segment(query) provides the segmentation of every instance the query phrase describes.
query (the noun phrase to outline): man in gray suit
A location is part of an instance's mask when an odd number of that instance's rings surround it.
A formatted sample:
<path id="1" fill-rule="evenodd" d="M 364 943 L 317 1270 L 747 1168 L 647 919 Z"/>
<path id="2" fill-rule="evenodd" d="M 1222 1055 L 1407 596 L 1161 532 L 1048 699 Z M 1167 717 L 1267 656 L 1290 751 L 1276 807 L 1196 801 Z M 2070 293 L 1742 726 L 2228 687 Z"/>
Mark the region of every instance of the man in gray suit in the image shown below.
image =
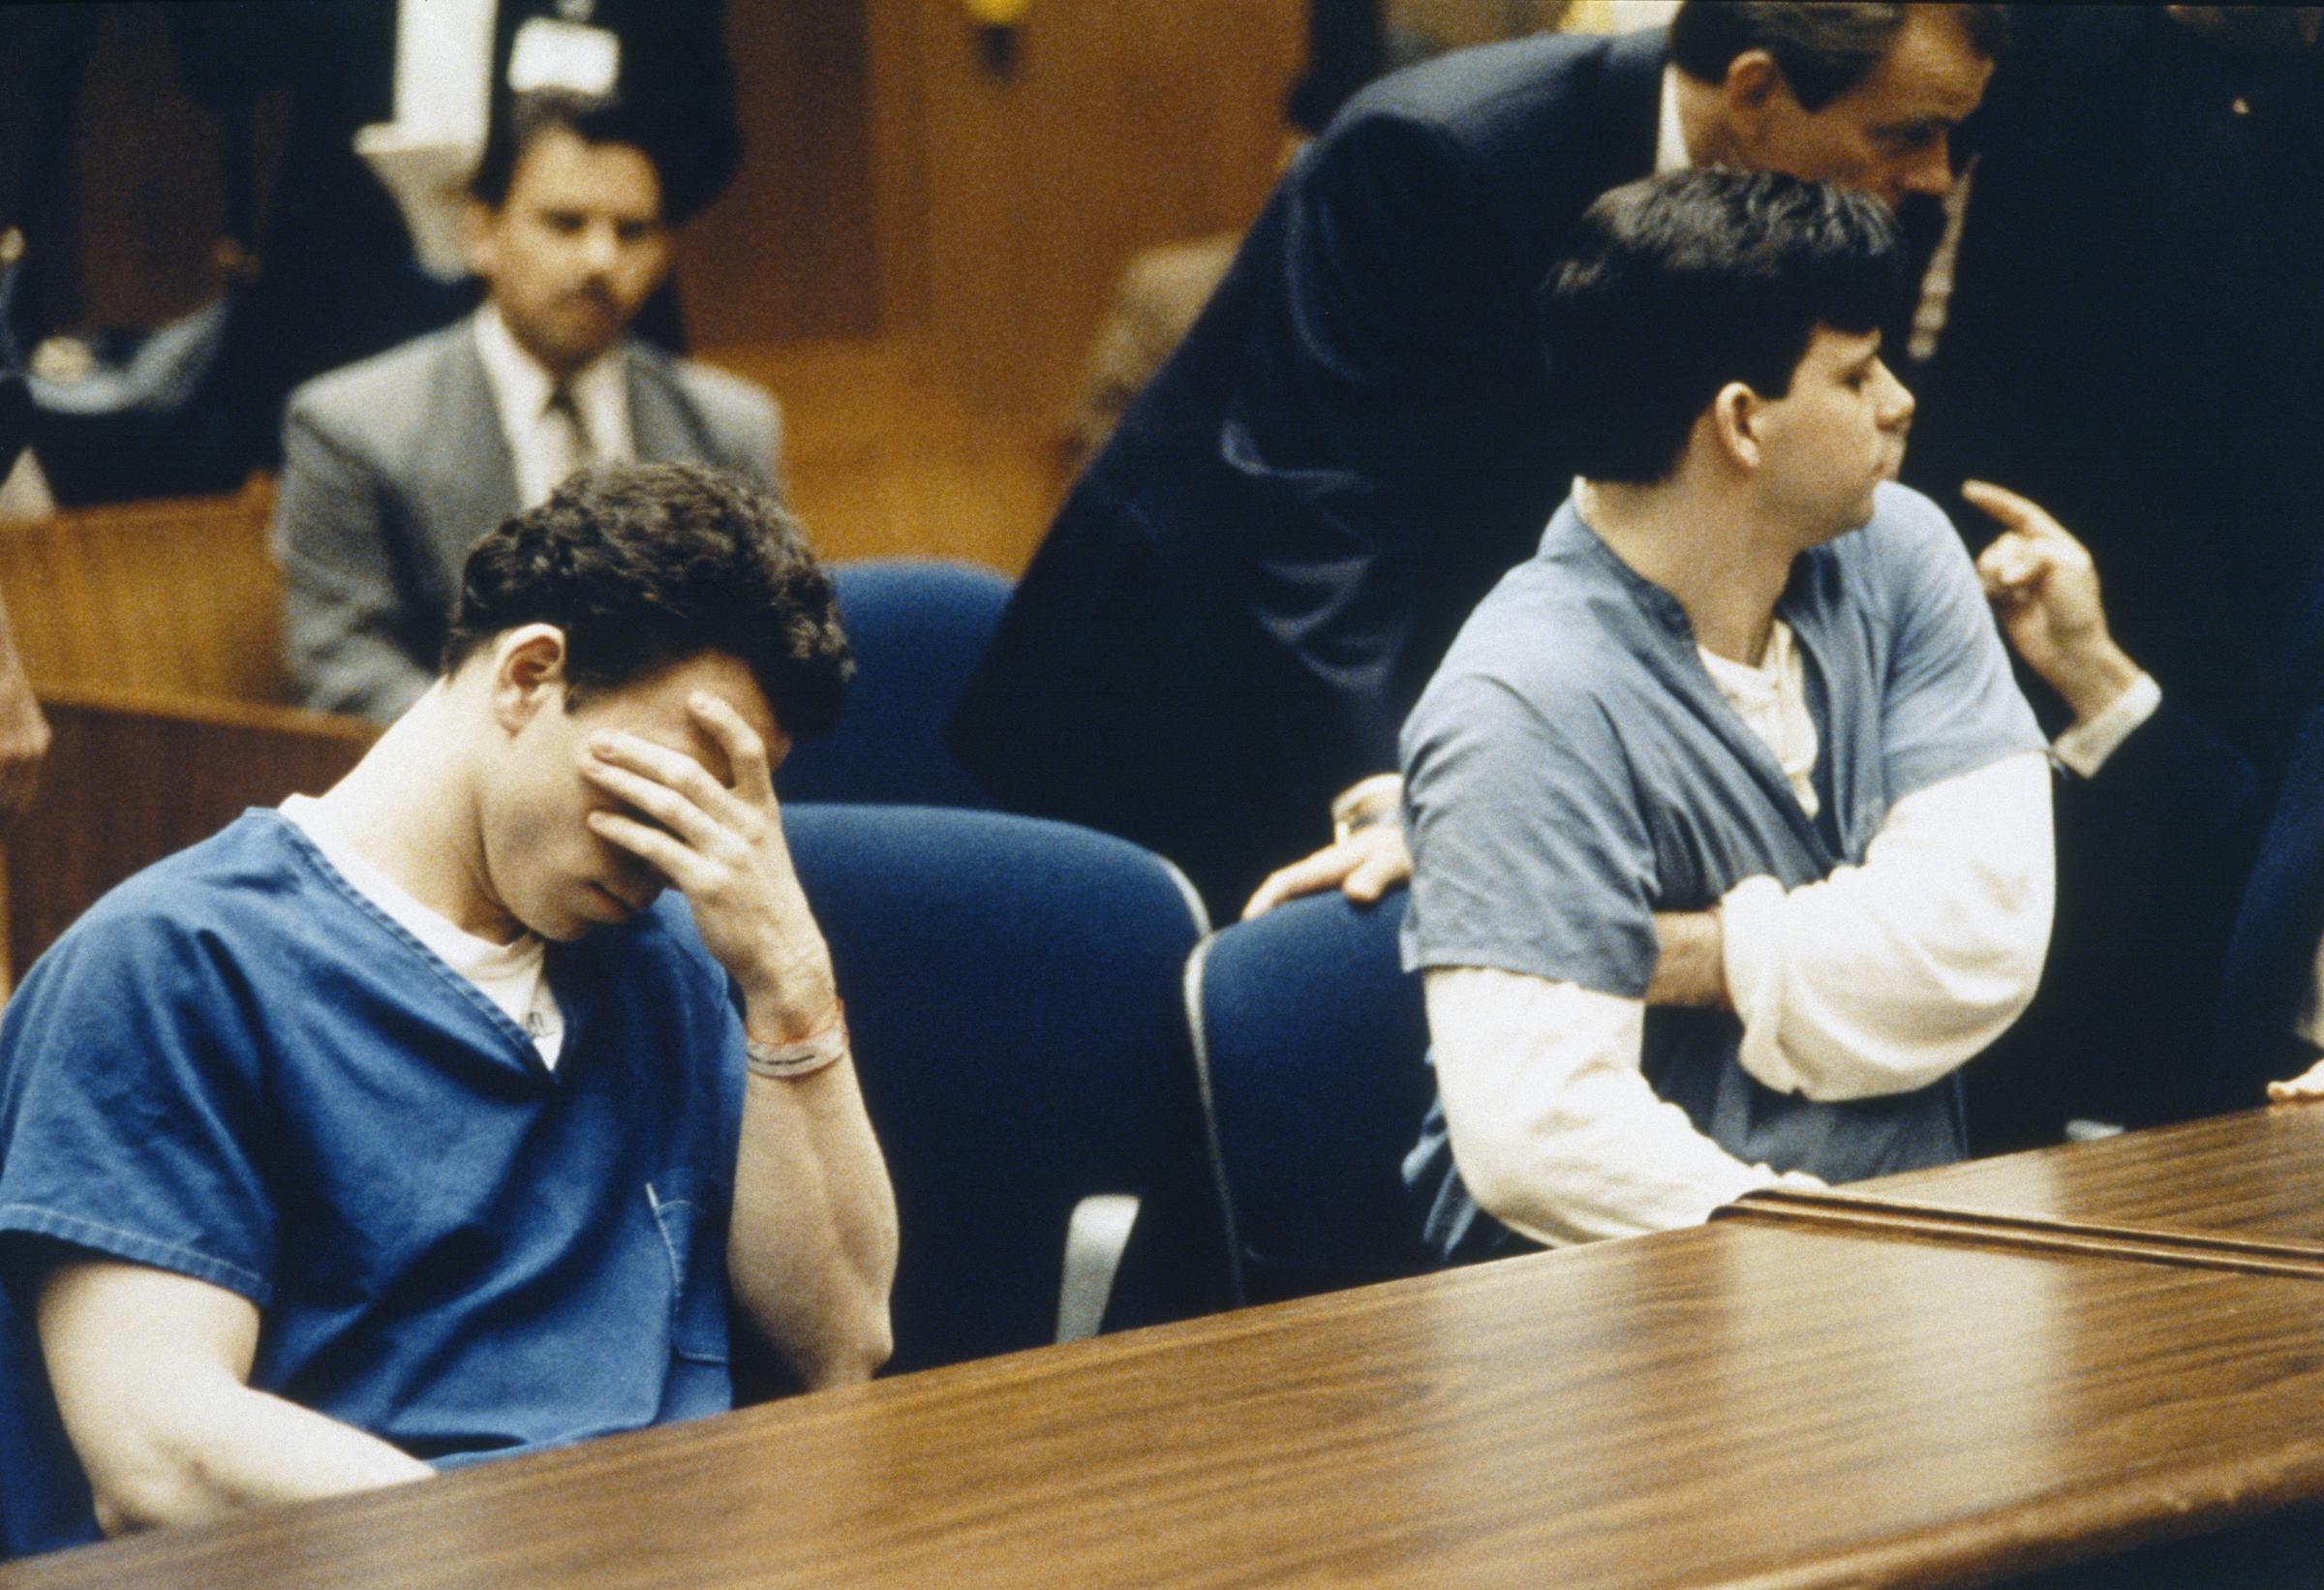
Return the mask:
<path id="1" fill-rule="evenodd" d="M 777 490 L 778 412 L 765 392 L 738 379 L 658 352 L 627 335 L 633 318 L 667 271 L 670 251 L 658 162 L 620 103 L 559 92 L 528 96 L 496 133 L 472 182 L 471 259 L 487 290 L 475 317 L 305 384 L 290 400 L 273 540 L 286 576 L 285 644 L 301 704 L 389 720 L 401 715 L 433 682 L 461 567 L 471 543 L 505 518 L 543 500 L 571 471 L 599 460 L 696 462 L 731 469 L 764 489 Z"/>

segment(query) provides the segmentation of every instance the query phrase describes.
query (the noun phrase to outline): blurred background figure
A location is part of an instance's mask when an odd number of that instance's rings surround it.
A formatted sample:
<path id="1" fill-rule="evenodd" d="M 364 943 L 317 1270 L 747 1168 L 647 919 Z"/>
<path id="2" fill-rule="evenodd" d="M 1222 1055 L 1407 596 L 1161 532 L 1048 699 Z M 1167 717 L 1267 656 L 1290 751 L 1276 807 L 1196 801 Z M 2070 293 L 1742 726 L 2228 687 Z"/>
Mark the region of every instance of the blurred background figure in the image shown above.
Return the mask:
<path id="1" fill-rule="evenodd" d="M 2114 641 L 2159 688 L 2081 690 L 2031 669 L 2029 691 L 2061 749 L 2059 920 L 2042 995 L 1999 1051 L 1970 1074 L 1974 1134 L 1982 1151 L 2054 1140 L 2071 1117 L 2142 1124 L 2259 1101 L 2258 1056 L 2213 1064 L 2209 1030 L 2218 967 L 2267 791 L 2278 783 L 2289 728 L 2315 664 L 2289 657 L 2296 615 L 2324 541 L 2324 52 L 2318 49 L 2319 7 L 2016 7 L 2020 34 L 1978 119 L 1951 297 L 1941 336 L 1908 379 L 1922 399 L 1904 475 L 1951 508 L 1973 544 L 1990 522 L 1958 506 L 1965 477 L 1996 482 L 2041 505 L 2089 547 Z"/>
<path id="2" fill-rule="evenodd" d="M 12 312 L 36 378 L 35 448 L 61 503 L 229 489 L 277 457 L 282 401 L 297 382 L 458 319 L 478 300 L 455 251 L 416 250 L 410 219 L 355 147 L 363 129 L 394 130 L 407 103 L 474 102 L 465 139 L 433 168 L 453 209 L 491 126 L 506 116 L 515 81 L 618 88 L 674 151 L 665 199 L 674 219 L 693 214 L 725 185 L 740 158 L 720 0 L 645 6 L 632 0 L 336 0 L 326 5 L 277 6 L 255 0 L 214 0 L 163 11 L 176 85 L 212 116 L 218 136 L 224 206 L 204 268 L 223 286 L 211 304 L 155 330 L 88 332 L 73 258 L 82 175 L 84 79 L 115 8 L 90 4 L 26 8 L 0 18 L 0 36 L 24 76 L 18 212 L 31 248 Z M 676 349 L 684 342 L 675 299 L 666 289 L 641 318 L 641 332 Z"/>
<path id="3" fill-rule="evenodd" d="M 474 318 L 303 385 L 290 399 L 274 538 L 286 576 L 285 633 L 291 672 L 304 705 L 393 720 L 431 685 L 470 543 L 513 513 L 542 502 L 569 474 L 595 463 L 637 460 L 716 464 L 773 493 L 778 483 L 779 417 L 766 393 L 735 376 L 665 354 L 629 334 L 667 272 L 672 246 L 656 125 L 617 98 L 544 87 L 521 96 L 496 125 L 466 199 L 467 255 L 487 294 Z"/>

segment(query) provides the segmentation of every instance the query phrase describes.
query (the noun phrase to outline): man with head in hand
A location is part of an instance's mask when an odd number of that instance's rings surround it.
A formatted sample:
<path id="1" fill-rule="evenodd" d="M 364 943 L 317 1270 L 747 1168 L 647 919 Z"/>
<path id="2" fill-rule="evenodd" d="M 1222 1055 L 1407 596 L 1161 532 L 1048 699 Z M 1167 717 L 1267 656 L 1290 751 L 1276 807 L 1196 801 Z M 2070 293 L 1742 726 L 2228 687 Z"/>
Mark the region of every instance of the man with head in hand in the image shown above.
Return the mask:
<path id="1" fill-rule="evenodd" d="M 865 1377 L 885 1359 L 896 1237 L 892 1197 L 856 1084 L 828 954 L 791 868 L 769 777 L 793 738 L 833 722 L 849 664 L 829 584 L 779 505 L 712 471 L 672 465 L 589 471 L 482 539 L 469 559 L 439 679 L 337 786 L 258 812 L 131 880 L 95 906 L 30 972 L 0 1027 L 0 1277 L 36 1328 L 58 1409 L 110 1531 L 418 1478 L 443 1465 L 713 1412 L 730 1406 L 728 1305 L 810 1386 Z"/>

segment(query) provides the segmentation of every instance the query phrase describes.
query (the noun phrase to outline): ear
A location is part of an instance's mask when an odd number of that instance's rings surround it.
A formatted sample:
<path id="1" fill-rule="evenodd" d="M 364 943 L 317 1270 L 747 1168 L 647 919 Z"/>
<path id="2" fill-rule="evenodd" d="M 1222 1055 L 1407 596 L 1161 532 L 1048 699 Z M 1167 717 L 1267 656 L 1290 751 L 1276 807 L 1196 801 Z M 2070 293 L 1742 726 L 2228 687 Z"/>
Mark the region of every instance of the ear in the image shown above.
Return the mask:
<path id="1" fill-rule="evenodd" d="M 1763 441 L 1758 428 L 1762 405 L 1759 396 L 1742 382 L 1730 382 L 1719 389 L 1701 422 L 1707 423 L 1722 454 L 1743 472 L 1757 471 L 1763 459 Z"/>
<path id="2" fill-rule="evenodd" d="M 489 280 L 499 269 L 498 231 L 499 211 L 471 196 L 462 204 L 462 231 L 468 261 L 473 272 Z"/>
<path id="3" fill-rule="evenodd" d="M 1789 84 L 1774 57 L 1764 49 L 1751 49 L 1738 54 L 1729 63 L 1721 86 L 1722 103 L 1730 135 L 1747 147 L 1758 138 L 1779 102 L 1789 96 Z"/>
<path id="4" fill-rule="evenodd" d="M 513 735 L 547 706 L 562 705 L 566 690 L 566 642 L 561 628 L 544 623 L 534 623 L 508 630 L 496 639 L 492 656 L 491 700 L 495 719 L 506 733 Z"/>

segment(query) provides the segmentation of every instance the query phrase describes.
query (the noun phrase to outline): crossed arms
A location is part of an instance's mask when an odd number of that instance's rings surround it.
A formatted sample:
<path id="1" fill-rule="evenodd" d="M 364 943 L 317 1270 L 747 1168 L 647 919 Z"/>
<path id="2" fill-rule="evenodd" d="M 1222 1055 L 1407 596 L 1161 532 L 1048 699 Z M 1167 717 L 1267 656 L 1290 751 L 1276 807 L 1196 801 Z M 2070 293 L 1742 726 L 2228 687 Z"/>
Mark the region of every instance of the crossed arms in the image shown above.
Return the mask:
<path id="1" fill-rule="evenodd" d="M 2052 903 L 2048 771 L 2039 753 L 2024 752 L 1925 788 L 1899 801 L 1859 865 L 1788 892 L 1764 875 L 1743 880 L 1710 912 L 1659 915 L 1657 974 L 1640 999 L 1490 967 L 1431 967 L 1424 983 L 1440 1092 L 1461 1177 L 1483 1209 L 1535 1241 L 1561 1243 L 1631 1235 L 1697 1222 L 1748 1189 L 1781 1179 L 1773 1169 L 1737 1160 L 1652 1090 L 1640 1069 L 1645 1011 L 1652 1003 L 1732 1009 L 1744 1024 L 1738 1063 L 1767 1087 L 1833 1102 L 1911 1091 L 1939 1080 L 2003 1032 L 2030 1001 L 2046 949 Z"/>

